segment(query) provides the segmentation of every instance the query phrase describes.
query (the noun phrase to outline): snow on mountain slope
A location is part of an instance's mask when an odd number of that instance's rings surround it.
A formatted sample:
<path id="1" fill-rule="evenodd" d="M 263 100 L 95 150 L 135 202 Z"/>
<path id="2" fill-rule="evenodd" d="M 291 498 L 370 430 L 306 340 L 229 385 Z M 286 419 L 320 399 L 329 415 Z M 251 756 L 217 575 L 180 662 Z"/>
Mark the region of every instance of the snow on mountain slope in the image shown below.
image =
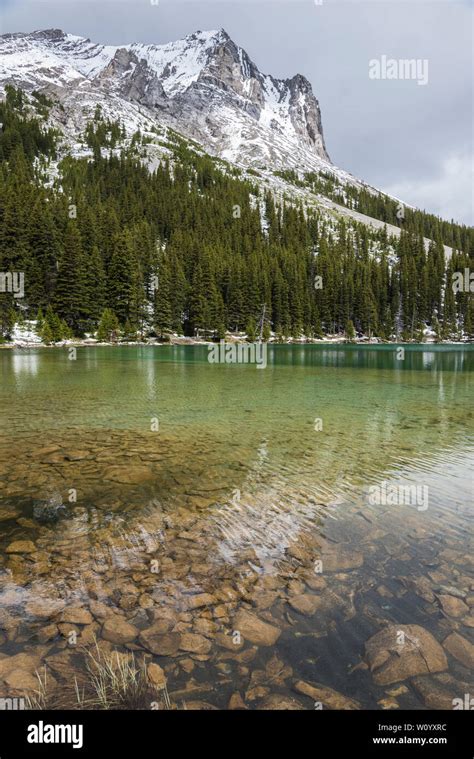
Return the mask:
<path id="1" fill-rule="evenodd" d="M 278 169 L 294 169 L 301 175 L 309 171 L 331 174 L 342 183 L 363 187 L 374 193 L 379 191 L 332 164 L 325 148 L 319 105 L 307 80 L 300 74 L 284 81 L 262 74 L 244 50 L 236 45 L 224 30 L 198 31 L 180 40 L 162 45 L 131 44 L 123 47 L 101 45 L 57 29 L 0 35 L 0 97 L 5 84 L 11 83 L 29 92 L 37 90 L 53 97 L 57 104 L 50 110 L 49 121 L 63 133 L 65 143 L 60 153 L 69 152 L 76 156 L 89 155 L 90 151 L 79 139 L 99 104 L 105 119 L 122 122 L 129 137 L 139 130 L 153 140 L 145 149 L 147 163 L 152 168 L 173 152 L 165 147 L 168 127 L 199 143 L 205 151 L 245 169 L 259 169 L 252 177 L 264 192 L 268 190 L 282 200 L 284 196 L 318 208 L 325 216 L 349 218 L 380 229 L 383 224 L 288 182 L 274 173 Z M 400 235 L 400 228 L 390 227 L 389 234 Z"/>
<path id="2" fill-rule="evenodd" d="M 261 73 L 244 50 L 236 45 L 224 30 L 193 33 L 181 40 L 161 45 L 147 45 L 136 43 L 121 47 L 99 45 L 89 40 L 54 29 L 24 34 L 10 34 L 0 37 L 0 81 L 13 83 L 28 90 L 41 89 L 52 92 L 71 109 L 81 108 L 86 91 L 90 100 L 100 102 L 118 98 L 127 103 L 137 103 L 144 116 L 169 125 L 202 143 L 205 148 L 214 154 L 254 166 L 271 162 L 273 168 L 333 169 L 325 147 L 319 105 L 307 80 L 299 74 L 288 80 L 280 80 Z"/>
<path id="3" fill-rule="evenodd" d="M 80 83 L 81 79 L 93 77 L 106 66 L 115 53 L 116 48 L 95 45 L 88 40 L 72 35 L 66 35 L 59 30 L 46 30 L 24 35 L 20 33 L 0 36 L 0 79 L 11 80 L 19 84 L 37 86 L 50 84 L 58 86 L 66 86 Z"/>
<path id="4" fill-rule="evenodd" d="M 145 60 L 150 68 L 161 81 L 165 93 L 169 96 L 184 92 L 191 84 L 197 81 L 209 58 L 219 41 L 223 39 L 223 33 L 218 31 L 210 31 L 206 32 L 198 32 L 183 39 L 158 46 L 136 43 L 126 46 L 126 49 L 136 55 L 139 60 Z"/>

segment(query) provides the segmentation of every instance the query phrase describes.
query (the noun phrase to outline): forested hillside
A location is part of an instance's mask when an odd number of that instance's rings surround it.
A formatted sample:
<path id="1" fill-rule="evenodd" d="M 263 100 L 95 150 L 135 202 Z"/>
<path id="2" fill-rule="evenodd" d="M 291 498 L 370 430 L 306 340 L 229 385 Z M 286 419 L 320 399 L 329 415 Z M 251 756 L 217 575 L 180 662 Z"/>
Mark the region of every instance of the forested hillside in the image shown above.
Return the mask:
<path id="1" fill-rule="evenodd" d="M 474 268 L 474 230 L 416 212 L 406 213 L 400 238 L 388 238 L 387 233 L 337 219 L 288 200 L 278 206 L 269 191 L 263 195 L 257 182 L 202 152 L 170 130 L 167 146 L 171 155 L 151 172 L 139 155 L 148 138 L 138 134 L 126 141 L 122 124 L 104 121 L 99 109 L 82 138 L 92 153 L 86 157 L 66 156 L 56 165 L 58 135 L 44 121 L 49 105 L 44 96 L 28 97 L 8 86 L 6 101 L 0 105 L 0 272 L 25 272 L 25 298 L 17 299 L 8 293 L 0 293 L 0 333 L 7 340 L 18 318 L 38 319 L 46 341 L 95 332 L 105 313 L 102 326 L 133 339 L 139 334 L 165 336 L 168 332 L 222 338 L 228 330 L 254 336 L 265 304 L 264 334 L 299 337 L 356 331 L 386 339 L 416 339 L 425 325 L 431 325 L 441 339 L 474 334 L 472 296 L 467 292 L 453 293 L 451 273 Z M 358 195 L 345 200 L 364 212 L 393 222 L 392 201 Z M 323 192 L 325 177 L 310 177 L 307 182 Z M 452 259 L 445 261 L 443 242 L 454 247 Z M 426 252 L 422 237 L 429 235 L 434 240 Z M 329 196 L 338 190 L 333 184 L 325 193 Z"/>

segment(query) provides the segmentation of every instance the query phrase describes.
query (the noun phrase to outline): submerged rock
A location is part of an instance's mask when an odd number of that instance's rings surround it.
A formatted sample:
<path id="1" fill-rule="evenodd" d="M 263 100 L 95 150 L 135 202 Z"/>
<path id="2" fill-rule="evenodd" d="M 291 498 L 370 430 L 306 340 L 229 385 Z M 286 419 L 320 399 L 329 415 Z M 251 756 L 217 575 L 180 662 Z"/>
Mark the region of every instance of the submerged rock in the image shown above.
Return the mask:
<path id="1" fill-rule="evenodd" d="M 220 632 L 215 635 L 214 641 L 217 645 L 226 649 L 230 651 L 240 651 L 243 646 L 243 642 L 229 633 Z"/>
<path id="2" fill-rule="evenodd" d="M 228 706 L 228 710 L 247 710 L 248 708 L 239 692 L 236 692 L 231 695 Z"/>
<path id="3" fill-rule="evenodd" d="M 33 505 L 33 516 L 35 520 L 41 524 L 51 524 L 58 521 L 61 513 L 65 512 L 65 507 L 60 496 L 58 497 L 54 497 L 46 501 L 36 501 Z"/>
<path id="4" fill-rule="evenodd" d="M 189 674 L 194 670 L 195 666 L 195 664 L 193 660 L 189 658 L 183 658 L 185 659 L 180 659 L 179 664 L 181 668 L 185 673 Z"/>
<path id="5" fill-rule="evenodd" d="M 342 545 L 332 546 L 329 551 L 323 553 L 322 558 L 323 572 L 336 572 L 359 568 L 364 564 L 364 557 L 361 552 L 352 550 Z"/>
<path id="6" fill-rule="evenodd" d="M 39 687 L 39 682 L 36 676 L 25 670 L 21 669 L 14 669 L 4 678 L 5 684 L 11 689 L 17 692 L 25 694 L 38 691 Z"/>
<path id="7" fill-rule="evenodd" d="M 156 663 L 149 663 L 147 669 L 147 675 L 148 679 L 155 689 L 159 690 L 163 690 L 166 686 L 167 681 L 164 670 Z"/>
<path id="8" fill-rule="evenodd" d="M 32 655 L 25 653 L 20 653 L 15 655 L 6 657 L 0 660 L 0 679 L 6 679 L 13 671 L 24 671 L 32 675 L 33 675 L 40 663 L 40 656 Z"/>
<path id="9" fill-rule="evenodd" d="M 207 593 L 203 593 L 190 597 L 187 601 L 186 605 L 189 610 L 193 610 L 198 609 L 205 606 L 213 606 L 217 603 L 217 599 L 213 596 Z"/>
<path id="10" fill-rule="evenodd" d="M 443 641 L 443 647 L 462 664 L 467 668 L 474 669 L 474 645 L 460 634 L 453 632 Z"/>
<path id="11" fill-rule="evenodd" d="M 432 587 L 429 581 L 426 577 L 411 578 L 401 577 L 400 579 L 403 585 L 409 589 L 413 590 L 417 595 L 428 602 L 432 603 L 435 599 L 435 595 L 433 592 Z"/>
<path id="12" fill-rule="evenodd" d="M 379 685 L 386 685 L 394 682 L 401 681 L 413 676 L 446 670 L 448 666 L 447 659 L 442 647 L 430 632 L 418 625 L 396 625 L 392 624 L 374 635 L 365 644 L 366 658 L 375 682 Z"/>
<path id="13" fill-rule="evenodd" d="M 313 616 L 320 605 L 320 599 L 316 596 L 308 594 L 299 594 L 289 598 L 288 602 L 292 609 L 306 616 Z"/>
<path id="14" fill-rule="evenodd" d="M 417 694 L 428 709 L 443 710 L 452 710 L 456 699 L 469 691 L 469 686 L 457 680 L 446 674 L 431 676 L 415 677 L 411 682 Z"/>
<path id="15" fill-rule="evenodd" d="M 262 620 L 254 614 L 248 611 L 242 609 L 235 615 L 233 626 L 235 631 L 239 631 L 243 638 L 257 645 L 266 646 L 271 646 L 275 644 L 281 633 L 280 629 Z"/>
<path id="16" fill-rule="evenodd" d="M 284 684 L 285 680 L 292 676 L 293 672 L 292 667 L 284 663 L 275 653 L 267 663 L 265 669 L 265 675 L 273 685 L 279 686 Z"/>
<path id="17" fill-rule="evenodd" d="M 5 521 L 7 521 L 15 519 L 18 515 L 17 511 L 12 507 L 5 506 L 5 507 L 0 508 L 0 522 Z"/>
<path id="18" fill-rule="evenodd" d="M 409 689 L 404 685 L 400 685 L 396 687 L 386 691 L 387 695 L 394 698 L 405 694 L 409 692 Z"/>
<path id="19" fill-rule="evenodd" d="M 385 710 L 389 710 L 398 709 L 399 705 L 397 701 L 393 698 L 382 698 L 377 702 L 381 709 Z"/>
<path id="20" fill-rule="evenodd" d="M 302 710 L 305 708 L 295 699 L 281 694 L 275 693 L 273 694 L 267 695 L 259 705 L 259 709 L 266 710 Z"/>
<path id="21" fill-rule="evenodd" d="M 311 590 L 319 591 L 324 589 L 327 584 L 325 579 L 319 574 L 310 571 L 306 571 L 306 572 L 302 577 L 303 580 L 308 586 Z"/>
<path id="22" fill-rule="evenodd" d="M 323 708 L 331 710 L 357 710 L 361 708 L 359 703 L 355 700 L 345 696 L 334 690 L 326 686 L 318 684 L 313 685 L 303 681 L 297 681 L 293 687 L 296 691 L 311 698 L 315 702 L 322 704 Z"/>
<path id="23" fill-rule="evenodd" d="M 184 651 L 197 654 L 207 654 L 211 650 L 212 644 L 208 639 L 201 635 L 194 633 L 182 633 L 179 648 Z"/>
<path id="24" fill-rule="evenodd" d="M 140 644 L 152 653 L 158 656 L 174 656 L 179 651 L 181 636 L 179 633 L 162 633 L 157 631 L 154 626 L 153 626 L 140 633 L 139 640 Z"/>
<path id="25" fill-rule="evenodd" d="M 464 601 L 457 597 L 450 595 L 438 595 L 438 599 L 443 610 L 448 616 L 457 617 L 461 617 L 469 613 L 469 608 Z"/>
<path id="26" fill-rule="evenodd" d="M 256 686 L 247 690 L 245 694 L 245 698 L 249 701 L 253 701 L 264 698 L 266 696 L 270 693 L 270 688 L 265 686 Z"/>
<path id="27" fill-rule="evenodd" d="M 69 450 L 65 455 L 65 459 L 72 462 L 77 461 L 81 461 L 87 458 L 90 454 L 90 450 L 83 450 L 75 449 L 73 450 Z"/>
<path id="28" fill-rule="evenodd" d="M 33 553 L 37 550 L 35 544 L 30 540 L 19 540 L 13 542 L 7 546 L 6 551 L 7 554 L 14 554 Z"/>
<path id="29" fill-rule="evenodd" d="M 65 609 L 62 613 L 60 617 L 60 622 L 64 623 L 68 623 L 82 625 L 88 625 L 93 622 L 93 618 L 91 614 L 87 609 L 80 607 L 70 607 Z"/>
<path id="30" fill-rule="evenodd" d="M 140 465 L 131 465 L 129 466 L 114 466 L 110 467 L 105 471 L 103 476 L 104 480 L 115 482 L 121 484 L 139 484 L 153 479 L 153 471 L 148 467 Z"/>
<path id="31" fill-rule="evenodd" d="M 118 645 L 122 645 L 133 641 L 137 637 L 138 631 L 134 626 L 128 623 L 120 617 L 114 616 L 105 620 L 102 629 L 102 637 L 106 640 Z"/>
<path id="32" fill-rule="evenodd" d="M 34 598 L 27 602 L 25 609 L 26 615 L 38 619 L 46 620 L 53 617 L 65 607 L 65 603 L 62 599 L 39 598 Z"/>
<path id="33" fill-rule="evenodd" d="M 37 631 L 36 637 L 40 643 L 45 643 L 55 638 L 59 634 L 59 630 L 56 624 L 53 623 L 42 627 Z"/>
<path id="34" fill-rule="evenodd" d="M 439 592 L 465 600 L 467 603 L 467 593 L 460 589 L 453 586 L 440 585 L 439 589 L 438 587 Z M 468 581 L 469 583 L 469 578 Z"/>

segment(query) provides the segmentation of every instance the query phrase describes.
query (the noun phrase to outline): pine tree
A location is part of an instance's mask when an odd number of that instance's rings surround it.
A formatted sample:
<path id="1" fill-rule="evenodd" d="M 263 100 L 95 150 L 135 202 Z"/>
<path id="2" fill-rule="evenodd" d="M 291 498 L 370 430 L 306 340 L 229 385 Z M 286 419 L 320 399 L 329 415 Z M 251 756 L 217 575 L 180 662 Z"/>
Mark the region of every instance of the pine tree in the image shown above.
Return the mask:
<path id="1" fill-rule="evenodd" d="M 106 342 L 115 341 L 117 337 L 119 329 L 119 323 L 116 315 L 110 308 L 105 308 L 101 317 L 96 336 L 100 342 Z"/>
<path id="2" fill-rule="evenodd" d="M 151 172 L 138 158 L 142 135 L 136 134 L 132 151 L 121 144 L 120 156 L 109 151 L 123 140 L 123 125 L 105 118 L 99 108 L 84 135 L 93 153 L 93 160 L 67 156 L 59 163 L 59 179 L 49 188 L 39 176 L 56 150 L 56 137 L 26 106 L 31 96 L 9 86 L 0 108 L 0 272 L 25 272 L 26 297 L 20 312 L 31 318 L 39 308 L 55 307 L 46 331 L 80 334 L 95 330 L 106 306 L 114 310 L 121 324 L 141 334 L 154 327 L 159 334 L 174 331 L 218 337 L 228 330 L 242 331 L 258 319 L 265 302 L 270 326 L 278 335 L 342 333 L 350 320 L 358 331 L 390 339 L 396 333 L 412 341 L 433 315 L 440 321 L 439 340 L 472 330 L 471 294 L 449 290 L 451 273 L 473 267 L 474 230 L 407 208 L 401 225 L 395 200 L 354 187 L 346 187 L 329 174 L 280 172 L 289 181 L 402 228 L 399 239 L 389 237 L 386 228 L 375 230 L 348 219 L 331 225 L 317 209 L 303 208 L 301 203 L 278 200 L 231 168 L 222 173 L 217 162 L 190 149 L 186 140 L 171 134 L 174 156 Z M 0 306 L 0 330 L 7 338 L 11 329 L 10 309 L 20 314 L 17 303 Z M 152 285 L 157 268 L 163 280 L 156 293 Z M 67 220 L 71 202 L 76 206 L 77 218 Z M 455 249 L 447 265 L 444 244 Z M 323 289 L 315 289 L 315 277 L 322 277 Z M 426 252 L 423 237 L 432 240 Z M 230 212 L 239 205 L 238 219 Z"/>
<path id="3" fill-rule="evenodd" d="M 164 338 L 164 333 L 171 330 L 173 323 L 173 315 L 171 299 L 171 277 L 167 261 L 163 258 L 159 271 L 158 277 L 159 285 L 155 293 L 154 312 L 154 321 L 155 329 L 160 337 Z"/>
<path id="4" fill-rule="evenodd" d="M 13 307 L 13 299 L 11 295 L 7 293 L 0 293 L 0 340 L 2 341 L 10 336 L 14 326 L 17 317 Z"/>
<path id="5" fill-rule="evenodd" d="M 41 306 L 38 310 L 36 317 L 36 330 L 39 335 L 40 335 L 44 320 L 43 312 L 41 308 Z"/>
<path id="6" fill-rule="evenodd" d="M 352 321 L 353 320 L 348 320 L 348 321 L 346 325 L 345 331 L 347 339 L 351 342 L 353 342 L 356 336 L 354 325 Z"/>
<path id="7" fill-rule="evenodd" d="M 54 340 L 53 332 L 48 322 L 45 322 L 42 328 L 41 333 L 41 337 L 43 341 L 46 345 L 50 345 Z"/>
<path id="8" fill-rule="evenodd" d="M 123 331 L 123 335 L 124 339 L 130 342 L 134 342 L 137 338 L 137 332 L 136 327 L 133 326 L 128 318 L 125 323 Z"/>
<path id="9" fill-rule="evenodd" d="M 69 328 L 64 329 L 65 322 L 61 320 L 57 313 L 55 313 L 50 305 L 48 305 L 43 322 L 40 334 L 43 341 L 47 343 L 55 343 L 61 341 L 69 332 Z"/>
<path id="10" fill-rule="evenodd" d="M 83 321 L 83 326 L 85 331 L 93 331 L 99 320 L 104 309 L 106 301 L 106 281 L 102 257 L 97 246 L 93 245 L 91 251 L 83 254 L 82 289 L 81 287 L 82 295 L 81 310 Z"/>
<path id="11" fill-rule="evenodd" d="M 255 320 L 251 318 L 247 321 L 246 329 L 247 341 L 251 343 L 255 342 L 256 338 L 256 327 Z"/>
<path id="12" fill-rule="evenodd" d="M 270 340 L 271 336 L 271 331 L 269 323 L 266 321 L 263 327 L 262 337 L 264 342 L 268 342 Z"/>
<path id="13" fill-rule="evenodd" d="M 472 298 L 469 302 L 464 323 L 464 332 L 468 338 L 474 338 L 474 308 Z"/>
<path id="14" fill-rule="evenodd" d="M 132 285 L 133 281 L 131 261 L 132 261 L 132 251 L 128 234 L 125 232 L 116 236 L 114 240 L 112 255 L 108 273 L 108 282 L 109 306 L 114 312 L 118 319 L 120 324 L 124 324 L 129 316 L 132 296 Z"/>
<path id="15" fill-rule="evenodd" d="M 85 320 L 84 305 L 86 301 L 84 286 L 84 273 L 83 258 L 80 233 L 75 222 L 70 221 L 67 226 L 64 241 L 64 247 L 60 258 L 56 286 L 54 296 L 54 306 L 58 315 L 63 318 L 74 334 L 81 335 L 84 330 Z"/>

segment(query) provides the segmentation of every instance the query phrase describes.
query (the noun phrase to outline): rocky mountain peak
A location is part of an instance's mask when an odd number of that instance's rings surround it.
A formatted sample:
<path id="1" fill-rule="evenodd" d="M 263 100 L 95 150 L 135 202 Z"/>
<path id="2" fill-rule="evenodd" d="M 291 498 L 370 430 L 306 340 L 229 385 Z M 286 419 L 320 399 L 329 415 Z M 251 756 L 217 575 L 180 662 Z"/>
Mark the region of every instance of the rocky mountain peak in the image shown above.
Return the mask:
<path id="1" fill-rule="evenodd" d="M 41 30 L 37 30 L 28 35 L 32 39 L 43 40 L 52 42 L 64 39 L 67 35 L 60 29 L 54 28 L 56 29 L 50 28 L 52 29 Z"/>
<path id="2" fill-rule="evenodd" d="M 279 168 L 295 165 L 297 154 L 306 165 L 314 159 L 330 162 L 325 146 L 319 106 L 308 80 L 300 73 L 286 80 L 262 73 L 244 49 L 237 45 L 224 29 L 194 32 L 179 40 L 160 45 L 137 43 L 122 46 L 104 45 L 54 28 L 25 34 L 6 35 L 0 39 L 0 80 L 10 81 L 27 89 L 52 89 L 72 103 L 79 94 L 87 91 L 89 100 L 96 94 L 98 100 L 114 97 L 152 110 L 154 119 L 161 120 L 202 143 L 206 149 L 229 160 L 246 160 Z"/>

